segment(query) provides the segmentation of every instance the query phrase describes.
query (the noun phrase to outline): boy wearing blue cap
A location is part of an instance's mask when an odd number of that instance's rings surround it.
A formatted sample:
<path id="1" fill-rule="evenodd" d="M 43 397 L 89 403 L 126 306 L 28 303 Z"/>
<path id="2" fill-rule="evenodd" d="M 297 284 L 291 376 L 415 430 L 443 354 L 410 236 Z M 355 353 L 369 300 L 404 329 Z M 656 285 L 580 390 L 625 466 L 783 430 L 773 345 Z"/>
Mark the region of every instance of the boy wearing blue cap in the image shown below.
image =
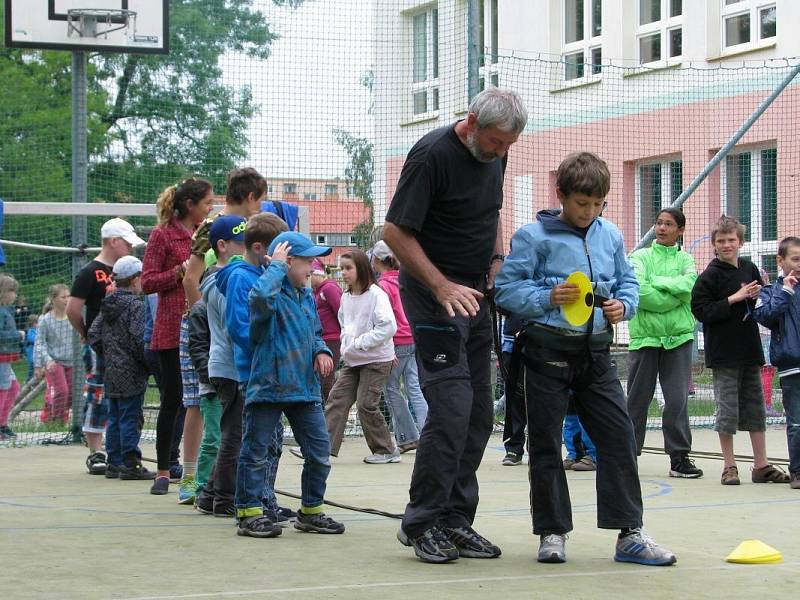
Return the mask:
<path id="1" fill-rule="evenodd" d="M 306 285 L 312 271 L 312 258 L 330 254 L 332 248 L 314 245 L 307 236 L 294 232 L 283 232 L 274 239 L 267 250 L 270 263 L 249 293 L 250 334 L 253 351 L 252 368 L 245 398 L 242 443 L 237 471 L 236 504 L 238 520 L 237 535 L 258 537 L 274 537 L 281 534 L 282 529 L 261 511 L 269 447 L 273 433 L 283 414 L 287 416 L 295 437 L 303 449 L 304 463 L 302 476 L 301 503 L 294 525 L 300 531 L 335 534 L 344 533 L 344 525 L 323 514 L 323 502 L 330 465 L 330 442 L 321 403 L 319 375 L 326 376 L 334 369 L 331 353 L 322 339 L 322 330 L 311 291 Z"/>

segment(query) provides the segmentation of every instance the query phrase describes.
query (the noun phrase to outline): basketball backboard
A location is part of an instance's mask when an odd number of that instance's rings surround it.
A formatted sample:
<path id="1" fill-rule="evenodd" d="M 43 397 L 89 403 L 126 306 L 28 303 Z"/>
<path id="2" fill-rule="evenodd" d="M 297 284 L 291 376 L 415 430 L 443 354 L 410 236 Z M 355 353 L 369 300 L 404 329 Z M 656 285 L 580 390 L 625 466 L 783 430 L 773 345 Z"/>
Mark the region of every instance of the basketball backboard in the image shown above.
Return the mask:
<path id="1" fill-rule="evenodd" d="M 5 0 L 5 43 L 7 47 L 96 51 L 155 54 L 165 54 L 169 52 L 169 0 Z"/>

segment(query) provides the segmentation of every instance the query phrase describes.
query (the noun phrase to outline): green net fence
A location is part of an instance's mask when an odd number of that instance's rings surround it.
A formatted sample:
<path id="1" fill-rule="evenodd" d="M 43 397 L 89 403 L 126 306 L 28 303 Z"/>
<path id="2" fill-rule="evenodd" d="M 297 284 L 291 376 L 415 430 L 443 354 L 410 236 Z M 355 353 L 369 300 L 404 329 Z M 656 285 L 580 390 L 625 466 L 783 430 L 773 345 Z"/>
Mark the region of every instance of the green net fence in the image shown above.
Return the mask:
<path id="1" fill-rule="evenodd" d="M 368 245 L 377 238 L 407 151 L 424 133 L 466 116 L 470 87 L 501 86 L 521 93 L 531 113 L 527 127 L 509 154 L 502 215 L 506 240 L 541 209 L 557 206 L 554 170 L 567 154 L 580 150 L 594 151 L 607 161 L 613 178 L 605 215 L 621 227 L 629 251 L 647 233 L 659 209 L 672 203 L 770 92 L 785 78 L 798 60 L 781 56 L 781 26 L 775 29 L 776 12 L 752 9 L 746 29 L 725 29 L 726 14 L 707 14 L 696 24 L 696 3 L 646 2 L 647 12 L 617 13 L 619 3 L 577 0 L 564 2 L 476 1 L 472 20 L 467 0 L 253 0 L 232 3 L 219 0 L 170 1 L 171 53 L 163 57 L 91 52 L 88 73 L 89 203 L 115 205 L 145 239 L 156 216 L 134 216 L 128 204 L 153 204 L 160 191 L 190 173 L 205 176 L 224 195 L 226 173 L 235 166 L 254 166 L 269 180 L 266 198 L 308 208 L 307 229 L 316 242 L 335 247 L 330 263 L 349 248 Z M 1 268 L 20 283 L 15 310 L 18 330 L 25 332 L 43 308 L 50 285 L 71 283 L 75 267 L 94 254 L 63 252 L 76 247 L 74 217 L 8 208 L 16 203 L 62 203 L 71 201 L 71 77 L 69 52 L 0 49 L 0 196 L 7 206 L 1 240 L 36 246 L 3 245 L 7 263 Z M 800 143 L 795 131 L 800 111 L 800 79 L 793 81 L 685 203 L 687 225 L 683 243 L 701 271 L 713 256 L 708 231 L 722 212 L 748 225 L 743 251 L 771 281 L 777 274 L 777 241 L 798 231 Z M 73 413 L 64 421 L 41 421 L 45 390 L 40 389 L 10 423 L 19 441 L 56 439 L 81 419 Z M 703 367 L 703 337 L 698 332 L 690 411 L 694 426 L 710 426 L 714 409 L 710 372 Z M 780 391 L 772 371 L 764 371 L 771 420 L 781 419 Z M 88 247 L 99 246 L 99 227 L 110 213 L 85 216 Z M 617 327 L 615 351 L 624 381 L 628 332 L 625 324 Z M 29 379 L 29 365 L 23 354 L 12 366 L 21 386 Z M 149 391 L 145 432 L 151 432 L 158 392 Z M 760 54 L 725 57 L 734 50 L 760 49 Z M 653 402 L 651 426 L 659 425 L 659 404 Z M 717 26 L 708 20 L 717 19 L 725 35 L 707 37 Z"/>

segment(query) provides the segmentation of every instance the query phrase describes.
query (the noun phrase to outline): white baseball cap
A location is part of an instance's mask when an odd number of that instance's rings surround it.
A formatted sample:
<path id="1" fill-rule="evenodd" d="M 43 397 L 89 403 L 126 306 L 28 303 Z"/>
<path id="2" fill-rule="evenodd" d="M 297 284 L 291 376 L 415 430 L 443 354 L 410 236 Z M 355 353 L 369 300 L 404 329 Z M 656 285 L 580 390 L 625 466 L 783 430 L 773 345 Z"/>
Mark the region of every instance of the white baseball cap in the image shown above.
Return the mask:
<path id="1" fill-rule="evenodd" d="M 132 225 L 126 221 L 120 218 L 114 218 L 105 222 L 101 228 L 101 238 L 106 239 L 116 237 L 122 238 L 133 246 L 140 246 L 145 244 L 146 242 L 136 234 Z"/>
<path id="2" fill-rule="evenodd" d="M 125 256 L 118 259 L 113 266 L 113 274 L 118 279 L 126 279 L 142 272 L 142 261 L 133 256 Z"/>
<path id="3" fill-rule="evenodd" d="M 383 261 L 390 257 L 394 257 L 394 254 L 388 245 L 383 240 L 379 240 L 372 249 L 372 255 L 379 259 Z"/>

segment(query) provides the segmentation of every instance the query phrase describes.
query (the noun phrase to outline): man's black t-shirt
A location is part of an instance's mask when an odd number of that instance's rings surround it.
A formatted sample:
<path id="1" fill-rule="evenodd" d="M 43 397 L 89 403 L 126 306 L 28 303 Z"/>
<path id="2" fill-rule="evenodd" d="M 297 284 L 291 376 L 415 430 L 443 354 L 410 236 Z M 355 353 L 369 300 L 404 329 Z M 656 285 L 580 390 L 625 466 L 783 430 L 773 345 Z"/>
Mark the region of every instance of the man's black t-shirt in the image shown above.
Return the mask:
<path id="1" fill-rule="evenodd" d="M 112 281 L 112 267 L 94 259 L 80 271 L 74 280 L 71 291 L 71 296 L 84 300 L 86 309 L 86 327 L 87 331 L 96 317 L 99 313 L 101 303 L 106 295 L 106 288 Z"/>
<path id="2" fill-rule="evenodd" d="M 502 189 L 506 158 L 484 163 L 475 159 L 458 137 L 452 124 L 429 132 L 417 142 L 407 156 L 386 220 L 397 225 L 413 230 L 420 245 L 431 262 L 444 274 L 471 276 L 482 275 L 488 271 L 495 246 L 499 215 L 503 199 Z"/>

